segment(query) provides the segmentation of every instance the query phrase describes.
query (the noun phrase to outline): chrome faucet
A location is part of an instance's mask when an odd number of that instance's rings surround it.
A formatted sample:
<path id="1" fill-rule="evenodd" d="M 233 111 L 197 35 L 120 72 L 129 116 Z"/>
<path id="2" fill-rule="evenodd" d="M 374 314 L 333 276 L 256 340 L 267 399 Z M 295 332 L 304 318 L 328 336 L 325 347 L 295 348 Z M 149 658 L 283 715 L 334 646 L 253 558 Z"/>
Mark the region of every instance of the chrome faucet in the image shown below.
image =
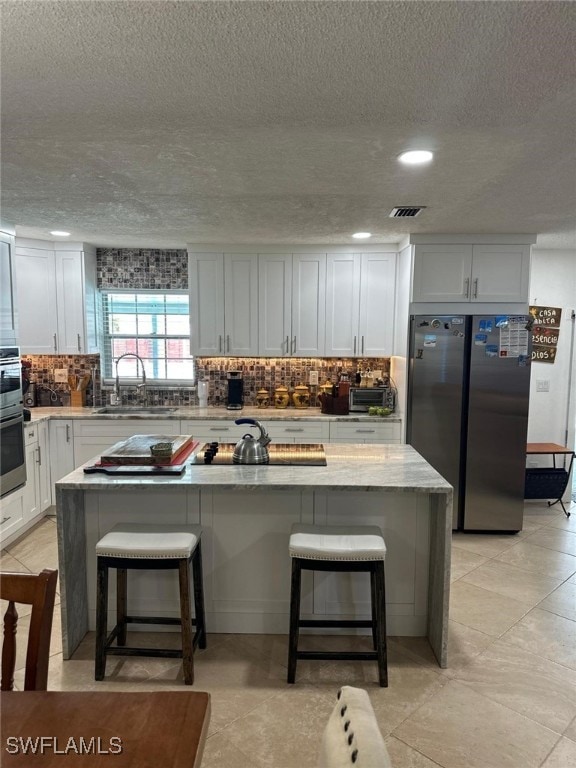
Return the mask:
<path id="1" fill-rule="evenodd" d="M 117 401 L 122 402 L 120 391 L 120 382 L 118 370 L 119 361 L 126 357 L 135 357 L 140 362 L 142 369 L 142 382 L 136 385 L 137 391 L 141 393 L 141 399 L 144 403 L 146 400 L 146 377 L 144 365 L 142 358 L 136 353 L 127 352 L 118 357 L 115 362 L 116 371 L 115 384 L 115 393 Z M 138 365 L 137 367 L 137 375 L 138 373 Z"/>

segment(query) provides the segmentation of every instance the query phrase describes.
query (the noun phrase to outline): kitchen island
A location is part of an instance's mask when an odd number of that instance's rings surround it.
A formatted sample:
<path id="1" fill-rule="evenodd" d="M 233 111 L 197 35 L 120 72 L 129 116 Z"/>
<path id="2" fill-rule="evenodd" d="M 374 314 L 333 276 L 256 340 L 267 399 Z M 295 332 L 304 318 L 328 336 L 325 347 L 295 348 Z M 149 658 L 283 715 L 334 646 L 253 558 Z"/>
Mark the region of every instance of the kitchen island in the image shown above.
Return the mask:
<path id="1" fill-rule="evenodd" d="M 64 659 L 70 657 L 87 631 L 95 627 L 96 561 L 94 550 L 97 540 L 118 522 L 200 523 L 203 528 L 204 581 L 208 632 L 288 633 L 290 580 L 289 533 L 293 522 L 323 525 L 376 524 L 382 528 L 388 548 L 386 563 L 387 585 L 388 635 L 427 636 L 440 666 L 446 667 L 450 563 L 452 488 L 410 445 L 326 444 L 327 466 L 222 466 L 188 462 L 183 475 L 170 477 L 85 475 L 80 467 L 57 483 L 57 517 Z M 302 612 L 310 618 L 369 616 L 370 591 L 361 574 L 307 573 L 302 587 Z M 129 598 L 132 613 L 179 616 L 177 584 L 166 571 L 130 573 Z"/>

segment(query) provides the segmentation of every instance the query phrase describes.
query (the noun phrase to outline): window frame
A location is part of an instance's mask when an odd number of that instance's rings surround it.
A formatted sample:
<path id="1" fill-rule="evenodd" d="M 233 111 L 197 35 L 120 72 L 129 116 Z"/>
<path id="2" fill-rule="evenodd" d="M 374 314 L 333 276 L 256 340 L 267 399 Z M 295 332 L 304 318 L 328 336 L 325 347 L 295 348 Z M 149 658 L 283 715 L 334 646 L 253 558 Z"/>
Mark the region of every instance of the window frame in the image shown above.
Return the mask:
<path id="1" fill-rule="evenodd" d="M 99 294 L 101 321 L 101 378 L 103 385 L 107 387 L 114 385 L 116 378 L 114 362 L 115 358 L 112 354 L 112 340 L 116 338 L 127 339 L 141 339 L 186 340 L 191 346 L 191 329 L 187 335 L 175 336 L 164 334 L 147 334 L 132 335 L 128 334 L 110 335 L 107 323 L 110 312 L 104 307 L 107 303 L 107 295 L 147 295 L 158 296 L 172 295 L 187 296 L 189 305 L 189 292 L 181 289 L 99 288 Z M 146 373 L 146 383 L 150 388 L 165 389 L 173 388 L 194 387 L 196 382 L 196 371 L 195 356 L 191 353 L 192 374 L 191 378 L 154 378 Z M 136 377 L 120 376 L 121 382 L 127 383 L 136 379 Z"/>

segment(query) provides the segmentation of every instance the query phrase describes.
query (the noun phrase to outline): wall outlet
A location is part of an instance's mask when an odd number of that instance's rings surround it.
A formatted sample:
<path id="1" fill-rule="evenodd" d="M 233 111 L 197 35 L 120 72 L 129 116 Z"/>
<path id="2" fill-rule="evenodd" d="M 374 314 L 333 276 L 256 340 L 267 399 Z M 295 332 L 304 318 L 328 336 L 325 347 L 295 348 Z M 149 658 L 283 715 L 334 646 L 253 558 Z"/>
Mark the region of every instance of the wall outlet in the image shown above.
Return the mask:
<path id="1" fill-rule="evenodd" d="M 54 369 L 54 379 L 55 383 L 67 383 L 68 379 L 68 369 L 61 368 L 59 369 Z"/>
<path id="2" fill-rule="evenodd" d="M 550 381 L 548 380 L 536 380 L 536 391 L 539 392 L 549 392 L 550 388 Z"/>
<path id="3" fill-rule="evenodd" d="M 318 371 L 310 371 L 309 374 L 309 384 L 312 385 L 318 385 L 319 377 Z"/>

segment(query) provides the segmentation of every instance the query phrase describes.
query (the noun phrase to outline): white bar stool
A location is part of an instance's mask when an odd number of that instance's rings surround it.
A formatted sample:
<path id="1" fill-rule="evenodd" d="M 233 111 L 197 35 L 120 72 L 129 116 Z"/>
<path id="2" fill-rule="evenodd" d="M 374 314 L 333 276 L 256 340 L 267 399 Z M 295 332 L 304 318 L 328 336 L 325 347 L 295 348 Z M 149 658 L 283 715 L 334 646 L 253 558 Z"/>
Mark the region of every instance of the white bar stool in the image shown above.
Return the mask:
<path id="1" fill-rule="evenodd" d="M 295 683 L 297 659 L 330 660 L 376 660 L 378 664 L 379 683 L 383 688 L 388 686 L 386 634 L 385 583 L 384 563 L 386 552 L 385 542 L 379 526 L 322 526 L 295 524 L 292 528 L 289 544 L 289 552 L 292 562 L 288 667 L 288 683 Z M 301 570 L 344 572 L 370 572 L 372 619 L 368 620 L 300 620 Z M 298 651 L 299 627 L 354 628 L 372 628 L 374 652 L 344 652 Z"/>
<path id="2" fill-rule="evenodd" d="M 193 653 L 196 647 L 206 648 L 206 643 L 201 550 L 201 527 L 197 525 L 166 525 L 118 524 L 96 544 L 97 564 L 97 585 L 95 679 L 103 680 L 105 675 L 106 657 L 111 655 L 141 656 L 171 658 L 183 658 L 184 682 L 190 686 L 194 681 Z M 176 569 L 179 573 L 180 607 L 180 618 L 164 617 L 140 617 L 127 615 L 127 569 Z M 128 623 L 149 624 L 181 625 L 182 649 L 137 648 L 126 646 L 127 627 Z M 108 592 L 108 568 L 117 569 L 117 621 L 112 631 L 107 634 Z M 190 593 L 191 568 L 194 586 L 195 619 L 191 618 Z M 192 637 L 192 626 L 197 629 Z M 117 646 L 110 645 L 116 638 Z"/>

